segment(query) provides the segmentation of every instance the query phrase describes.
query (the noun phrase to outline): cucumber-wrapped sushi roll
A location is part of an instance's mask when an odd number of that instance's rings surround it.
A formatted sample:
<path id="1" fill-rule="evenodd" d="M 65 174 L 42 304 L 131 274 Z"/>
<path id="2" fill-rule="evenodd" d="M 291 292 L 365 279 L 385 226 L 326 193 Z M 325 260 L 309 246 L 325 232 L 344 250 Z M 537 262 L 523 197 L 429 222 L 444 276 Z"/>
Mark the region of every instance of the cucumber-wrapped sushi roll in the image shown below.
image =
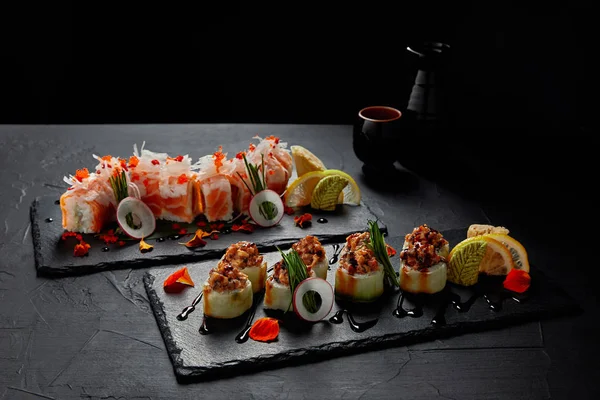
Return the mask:
<path id="1" fill-rule="evenodd" d="M 267 309 L 280 310 L 285 312 L 293 310 L 292 303 L 292 294 L 291 281 L 295 279 L 296 281 L 311 277 L 316 277 L 314 271 L 308 270 L 298 257 L 298 264 L 294 266 L 294 279 L 290 278 L 289 268 L 284 260 L 279 261 L 273 265 L 273 270 L 272 275 L 267 278 L 265 287 L 264 306 Z M 304 271 L 298 271 L 300 267 Z"/>
<path id="2" fill-rule="evenodd" d="M 378 261 L 372 249 L 367 246 L 370 239 L 370 232 L 358 232 L 347 237 L 345 246 L 340 253 L 340 257 L 339 266 L 336 271 L 335 278 L 335 295 L 343 299 L 355 302 L 369 302 L 377 300 L 384 293 L 384 270 L 382 265 Z"/>
<path id="3" fill-rule="evenodd" d="M 426 293 L 431 294 L 439 292 L 443 290 L 446 284 L 447 276 L 447 266 L 446 259 L 449 253 L 449 244 L 439 231 L 435 230 L 425 224 L 413 229 L 411 233 L 406 235 L 402 251 L 400 252 L 401 266 L 400 264 L 399 278 L 400 288 L 404 291 L 412 293 Z"/>
<path id="4" fill-rule="evenodd" d="M 231 265 L 247 275 L 252 284 L 253 293 L 256 293 L 264 289 L 265 286 L 267 265 L 255 244 L 247 241 L 240 241 L 229 246 L 222 258 L 220 262 L 223 262 Z"/>
<path id="5" fill-rule="evenodd" d="M 208 278 L 204 284 L 203 289 L 203 297 L 204 315 L 215 318 L 227 319 L 238 317 L 252 307 L 253 300 L 252 284 L 247 275 L 231 265 L 223 262 L 219 262 L 216 268 L 211 269 Z"/>
<path id="6" fill-rule="evenodd" d="M 325 250 L 319 240 L 315 236 L 308 235 L 292 245 L 292 249 L 297 251 L 309 271 L 314 271 L 315 275 L 320 278 L 325 279 L 327 278 L 328 263 Z"/>

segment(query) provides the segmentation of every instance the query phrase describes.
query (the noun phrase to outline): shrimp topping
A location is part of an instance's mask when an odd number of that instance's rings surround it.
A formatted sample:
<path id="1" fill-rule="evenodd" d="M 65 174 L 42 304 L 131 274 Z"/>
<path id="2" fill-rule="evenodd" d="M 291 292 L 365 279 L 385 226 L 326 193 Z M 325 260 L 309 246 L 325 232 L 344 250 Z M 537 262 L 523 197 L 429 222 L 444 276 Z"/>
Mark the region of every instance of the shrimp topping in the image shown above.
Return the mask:
<path id="1" fill-rule="evenodd" d="M 400 258 L 405 264 L 413 269 L 418 270 L 426 269 L 446 259 L 437 253 L 442 247 L 448 244 L 448 240 L 444 239 L 440 232 L 431 228 L 425 224 L 413 229 L 411 233 L 406 235 L 405 239 L 408 246 L 400 252 Z"/>
<path id="2" fill-rule="evenodd" d="M 248 280 L 248 276 L 240 271 L 240 270 L 227 263 L 219 263 L 216 268 L 211 269 L 209 275 L 208 284 L 211 289 L 220 292 L 231 291 L 245 288 Z"/>
<path id="3" fill-rule="evenodd" d="M 289 286 L 289 276 L 287 268 L 283 260 L 279 260 L 273 267 L 273 273 L 272 278 L 277 282 L 281 284 Z"/>
<path id="4" fill-rule="evenodd" d="M 253 243 L 246 241 L 240 241 L 229 246 L 221 262 L 228 264 L 240 270 L 247 267 L 260 266 L 263 262 L 263 257 L 259 252 L 257 246 Z"/>
<path id="5" fill-rule="evenodd" d="M 307 268 L 310 276 L 310 270 L 325 259 L 325 251 L 322 245 L 318 239 L 314 236 L 308 235 L 299 241 L 293 244 L 291 248 L 297 251 Z"/>
<path id="6" fill-rule="evenodd" d="M 360 274 L 366 274 L 372 272 L 378 271 L 380 267 L 374 253 L 367 245 L 370 239 L 370 232 L 363 232 L 361 233 L 355 233 L 347 237 L 345 247 L 341 253 L 339 265 L 343 268 L 346 269 L 349 275 Z"/>

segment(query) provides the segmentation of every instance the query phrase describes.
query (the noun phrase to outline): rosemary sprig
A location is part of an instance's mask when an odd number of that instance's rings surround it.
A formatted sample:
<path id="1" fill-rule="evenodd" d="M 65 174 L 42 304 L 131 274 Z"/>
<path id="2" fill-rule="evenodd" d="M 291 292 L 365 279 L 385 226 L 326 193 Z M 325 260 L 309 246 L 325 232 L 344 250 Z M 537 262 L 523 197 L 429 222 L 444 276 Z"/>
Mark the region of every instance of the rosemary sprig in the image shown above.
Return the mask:
<path id="1" fill-rule="evenodd" d="M 284 264 L 288 271 L 289 280 L 291 293 L 294 294 L 296 288 L 301 282 L 309 277 L 308 274 L 307 268 L 302 259 L 296 251 L 292 249 L 286 254 L 277 248 L 283 258 Z M 308 311 L 312 313 L 318 311 L 317 303 L 315 297 L 315 292 L 310 291 L 305 294 L 303 302 Z"/>
<path id="2" fill-rule="evenodd" d="M 378 225 L 377 221 L 373 221 L 369 220 L 368 222 L 370 234 L 370 239 L 367 245 L 374 253 L 375 256 L 378 261 L 383 267 L 385 275 L 389 283 L 395 286 L 399 286 L 398 278 L 389 258 L 387 251 L 387 248 L 384 237 Z"/>
<path id="3" fill-rule="evenodd" d="M 252 185 L 252 189 L 238 171 L 237 173 L 244 184 L 248 189 L 252 195 L 255 195 L 266 188 L 266 180 L 264 160 L 264 154 L 261 154 L 261 165 L 253 164 L 248 162 L 245 154 L 243 154 L 243 158 L 250 181 Z M 260 204 L 259 209 L 260 214 L 266 219 L 271 220 L 277 216 L 277 210 L 275 205 L 270 202 L 266 201 Z"/>
<path id="4" fill-rule="evenodd" d="M 124 199 L 129 196 L 127 179 L 125 171 L 121 169 L 121 172 L 116 174 L 112 175 L 109 179 L 117 204 L 118 204 Z M 133 220 L 133 215 L 130 213 L 126 215 L 126 222 L 130 227 L 135 228 Z"/>

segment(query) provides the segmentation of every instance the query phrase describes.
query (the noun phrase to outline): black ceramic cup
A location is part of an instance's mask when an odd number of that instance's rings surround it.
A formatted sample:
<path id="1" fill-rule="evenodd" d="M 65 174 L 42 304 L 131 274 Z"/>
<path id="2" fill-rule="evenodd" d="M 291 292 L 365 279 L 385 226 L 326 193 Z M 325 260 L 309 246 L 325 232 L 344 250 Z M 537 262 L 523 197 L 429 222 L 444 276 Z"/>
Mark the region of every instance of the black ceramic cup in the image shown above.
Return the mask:
<path id="1" fill-rule="evenodd" d="M 402 112 L 395 108 L 386 106 L 370 106 L 360 110 L 353 128 L 353 149 L 357 158 L 363 162 L 363 171 L 366 174 L 387 174 L 395 170 L 394 163 L 398 157 L 398 145 L 400 140 Z"/>

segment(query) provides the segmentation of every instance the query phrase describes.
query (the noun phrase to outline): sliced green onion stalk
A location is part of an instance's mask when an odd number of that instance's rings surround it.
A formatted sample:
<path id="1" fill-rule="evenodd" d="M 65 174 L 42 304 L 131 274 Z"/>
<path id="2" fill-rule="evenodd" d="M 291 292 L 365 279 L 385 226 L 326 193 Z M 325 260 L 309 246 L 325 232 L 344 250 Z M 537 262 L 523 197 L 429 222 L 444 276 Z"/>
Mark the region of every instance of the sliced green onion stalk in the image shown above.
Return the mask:
<path id="1" fill-rule="evenodd" d="M 383 267 L 385 276 L 388 283 L 392 286 L 399 287 L 398 279 L 395 271 L 392 265 L 387 252 L 387 248 L 384 237 L 378 225 L 377 221 L 373 221 L 369 220 L 368 222 L 370 234 L 370 240 L 367 246 L 373 251 L 376 258 Z"/>
<path id="2" fill-rule="evenodd" d="M 306 266 L 297 252 L 292 249 L 287 254 L 283 252 L 278 248 L 277 248 L 283 258 L 284 264 L 288 271 L 291 294 L 292 294 L 292 300 L 296 288 L 301 282 L 309 277 Z M 307 310 L 312 313 L 316 313 L 318 310 L 316 295 L 315 291 L 308 291 L 303 299 L 303 303 Z M 292 306 L 293 300 L 290 306 Z"/>
<path id="3" fill-rule="evenodd" d="M 246 158 L 246 154 L 243 154 L 243 158 L 248 174 L 252 188 L 241 175 L 238 171 L 237 174 L 253 196 L 266 189 L 266 179 L 264 161 L 264 154 L 261 154 L 261 163 L 260 165 L 249 163 Z M 277 208 L 272 202 L 262 202 L 259 207 L 259 211 L 262 217 L 268 220 L 274 220 L 277 216 Z"/>
<path id="4" fill-rule="evenodd" d="M 128 191 L 128 187 L 127 178 L 124 170 L 121 170 L 121 172 L 109 178 L 113 191 L 117 203 L 118 205 L 121 201 L 129 196 Z M 133 217 L 133 213 L 126 214 L 126 223 L 132 228 L 139 228 L 134 225 Z"/>

